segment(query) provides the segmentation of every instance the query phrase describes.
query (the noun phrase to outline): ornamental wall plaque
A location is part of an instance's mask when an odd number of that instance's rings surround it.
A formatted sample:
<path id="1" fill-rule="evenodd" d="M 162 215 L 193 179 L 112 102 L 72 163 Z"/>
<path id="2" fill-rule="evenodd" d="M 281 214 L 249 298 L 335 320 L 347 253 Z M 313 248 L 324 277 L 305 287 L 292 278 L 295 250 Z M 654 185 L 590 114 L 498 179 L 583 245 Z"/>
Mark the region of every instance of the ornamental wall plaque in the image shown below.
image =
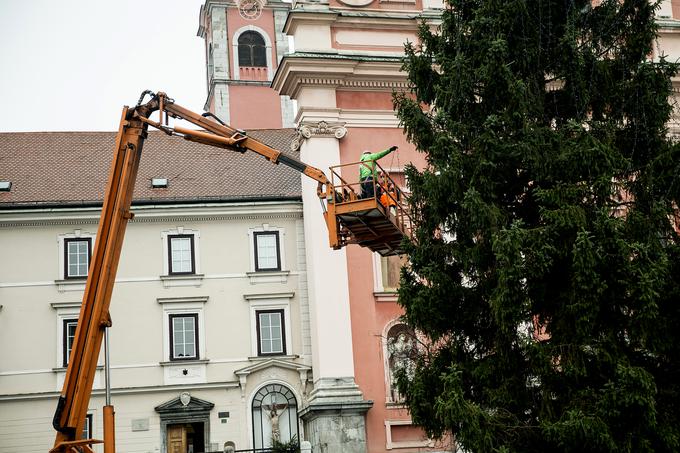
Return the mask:
<path id="1" fill-rule="evenodd" d="M 191 400 L 191 396 L 189 392 L 183 392 L 179 395 L 179 399 L 181 403 L 184 407 L 188 406 Z"/>

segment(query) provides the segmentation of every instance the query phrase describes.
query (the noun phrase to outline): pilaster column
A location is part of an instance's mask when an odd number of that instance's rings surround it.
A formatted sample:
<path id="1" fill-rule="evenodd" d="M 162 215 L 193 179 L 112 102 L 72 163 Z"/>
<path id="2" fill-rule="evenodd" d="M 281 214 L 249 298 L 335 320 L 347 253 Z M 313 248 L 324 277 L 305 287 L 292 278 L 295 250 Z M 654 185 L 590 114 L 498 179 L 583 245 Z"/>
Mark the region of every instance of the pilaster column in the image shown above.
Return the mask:
<path id="1" fill-rule="evenodd" d="M 328 453 L 366 453 L 366 437 L 365 414 L 372 405 L 372 401 L 364 401 L 363 396 L 354 380 L 354 371 L 346 255 L 345 250 L 334 250 L 329 247 L 327 228 L 324 221 L 321 205 L 316 194 L 317 183 L 309 178 L 303 178 L 302 186 L 308 281 L 312 335 L 312 351 L 314 382 L 314 389 L 310 394 L 307 406 L 301 409 L 300 415 L 304 422 L 306 437 L 311 443 L 314 451 L 324 451 Z M 339 141 L 347 133 L 342 123 L 323 121 L 302 121 L 297 139 L 303 161 L 327 172 L 329 167 L 340 164 Z"/>
<path id="2" fill-rule="evenodd" d="M 209 13 L 211 28 L 211 40 L 213 52 L 213 69 L 212 78 L 225 79 L 229 77 L 229 57 L 228 34 L 226 18 L 226 6 L 212 4 L 209 9 Z"/>
<path id="3" fill-rule="evenodd" d="M 289 12 L 287 9 L 283 10 L 276 9 L 278 10 L 274 10 L 274 21 L 276 36 L 276 44 L 277 66 L 281 61 L 284 55 L 288 53 L 290 50 L 288 42 L 288 37 L 283 31 L 284 26 Z M 285 128 L 294 127 L 294 108 L 293 103 L 289 96 L 285 95 L 281 95 L 280 98 L 282 117 L 282 126 Z"/>
<path id="4" fill-rule="evenodd" d="M 324 221 L 322 209 L 316 192 L 317 182 L 309 178 L 303 177 L 302 188 L 308 281 L 312 322 L 314 379 L 316 384 L 330 382 L 334 386 L 340 385 L 345 389 L 347 381 L 353 383 L 354 370 L 352 346 L 346 254 L 344 249 L 334 250 L 329 247 L 328 230 Z M 335 130 L 316 123 L 303 123 L 300 129 L 304 139 L 300 146 L 301 159 L 305 162 L 327 172 L 329 167 L 339 164 L 339 140 L 335 135 Z M 359 390 L 354 384 L 354 396 L 361 397 Z"/>
<path id="5" fill-rule="evenodd" d="M 208 7 L 208 11 L 210 26 L 210 40 L 212 48 L 211 55 L 208 56 L 212 64 L 208 66 L 209 88 L 209 96 L 207 104 L 208 109 L 212 101 L 214 114 L 226 123 L 230 123 L 229 98 L 229 88 L 226 82 L 229 78 L 229 50 L 227 20 L 227 12 L 226 5 L 211 3 Z"/>

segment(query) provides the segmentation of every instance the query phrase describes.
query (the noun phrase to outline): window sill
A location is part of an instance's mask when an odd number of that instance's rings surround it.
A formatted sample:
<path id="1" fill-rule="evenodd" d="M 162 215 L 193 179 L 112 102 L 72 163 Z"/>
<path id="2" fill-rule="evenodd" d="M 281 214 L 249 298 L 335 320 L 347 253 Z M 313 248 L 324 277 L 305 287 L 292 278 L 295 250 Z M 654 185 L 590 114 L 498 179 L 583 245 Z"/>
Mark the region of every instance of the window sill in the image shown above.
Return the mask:
<path id="1" fill-rule="evenodd" d="M 281 355 L 272 354 L 270 355 L 252 356 L 248 357 L 248 360 L 254 362 L 266 361 L 271 359 L 290 360 L 298 359 L 300 357 L 297 355 L 285 355 L 281 354 Z"/>
<path id="2" fill-rule="evenodd" d="M 376 302 L 397 302 L 398 300 L 398 294 L 396 290 L 394 291 L 390 291 L 374 292 L 373 294 Z"/>
<path id="3" fill-rule="evenodd" d="M 85 289 L 87 278 L 86 277 L 82 278 L 65 279 L 55 280 L 55 284 L 57 285 L 57 289 L 59 292 L 72 291 L 84 291 Z"/>
<path id="4" fill-rule="evenodd" d="M 162 366 L 174 366 L 197 365 L 201 365 L 209 363 L 210 359 L 191 359 L 187 360 L 182 360 L 166 361 L 158 362 Z"/>
<path id="5" fill-rule="evenodd" d="M 256 272 L 246 272 L 246 276 L 250 279 L 250 284 L 269 283 L 287 283 L 287 281 L 290 271 L 258 271 Z"/>
<path id="6" fill-rule="evenodd" d="M 405 402 L 397 402 L 393 401 L 389 400 L 391 401 L 386 401 L 385 405 L 387 409 L 394 410 L 400 410 L 407 409 Z"/>
<path id="7" fill-rule="evenodd" d="M 171 287 L 190 286 L 200 287 L 205 274 L 179 274 L 177 275 L 161 275 L 160 278 L 165 288 Z"/>

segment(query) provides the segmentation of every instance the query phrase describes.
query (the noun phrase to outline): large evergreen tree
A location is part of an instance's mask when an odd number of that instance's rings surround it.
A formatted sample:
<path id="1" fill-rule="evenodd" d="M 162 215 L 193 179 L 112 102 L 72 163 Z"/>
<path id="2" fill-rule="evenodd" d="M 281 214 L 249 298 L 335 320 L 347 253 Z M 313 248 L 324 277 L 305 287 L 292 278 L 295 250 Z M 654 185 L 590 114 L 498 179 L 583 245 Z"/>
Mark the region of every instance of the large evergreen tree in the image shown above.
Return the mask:
<path id="1" fill-rule="evenodd" d="M 419 45 L 407 45 L 406 69 L 415 95 L 395 97 L 399 117 L 409 138 L 427 157 L 427 169 L 408 168 L 415 239 L 408 245 L 409 267 L 403 270 L 399 296 L 407 322 L 426 339 L 398 381 L 414 420 L 434 437 L 452 433 L 468 452 L 631 451 L 680 451 L 680 244 L 675 217 L 680 190 L 680 152 L 667 138 L 672 76 L 678 67 L 653 57 L 656 32 L 653 1 L 639 0 L 449 0 L 439 28 L 421 27 Z"/>

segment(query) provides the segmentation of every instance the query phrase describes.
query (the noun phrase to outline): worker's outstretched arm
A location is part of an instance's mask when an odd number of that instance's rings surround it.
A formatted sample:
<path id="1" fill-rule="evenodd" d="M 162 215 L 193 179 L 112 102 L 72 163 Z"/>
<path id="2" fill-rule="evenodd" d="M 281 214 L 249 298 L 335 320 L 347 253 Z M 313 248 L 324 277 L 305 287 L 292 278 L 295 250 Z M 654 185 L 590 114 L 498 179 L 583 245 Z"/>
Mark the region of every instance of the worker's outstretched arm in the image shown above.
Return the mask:
<path id="1" fill-rule="evenodd" d="M 366 155 L 368 157 L 366 157 L 361 160 L 375 160 L 379 159 L 392 152 L 399 148 L 396 145 L 382 151 Z"/>

